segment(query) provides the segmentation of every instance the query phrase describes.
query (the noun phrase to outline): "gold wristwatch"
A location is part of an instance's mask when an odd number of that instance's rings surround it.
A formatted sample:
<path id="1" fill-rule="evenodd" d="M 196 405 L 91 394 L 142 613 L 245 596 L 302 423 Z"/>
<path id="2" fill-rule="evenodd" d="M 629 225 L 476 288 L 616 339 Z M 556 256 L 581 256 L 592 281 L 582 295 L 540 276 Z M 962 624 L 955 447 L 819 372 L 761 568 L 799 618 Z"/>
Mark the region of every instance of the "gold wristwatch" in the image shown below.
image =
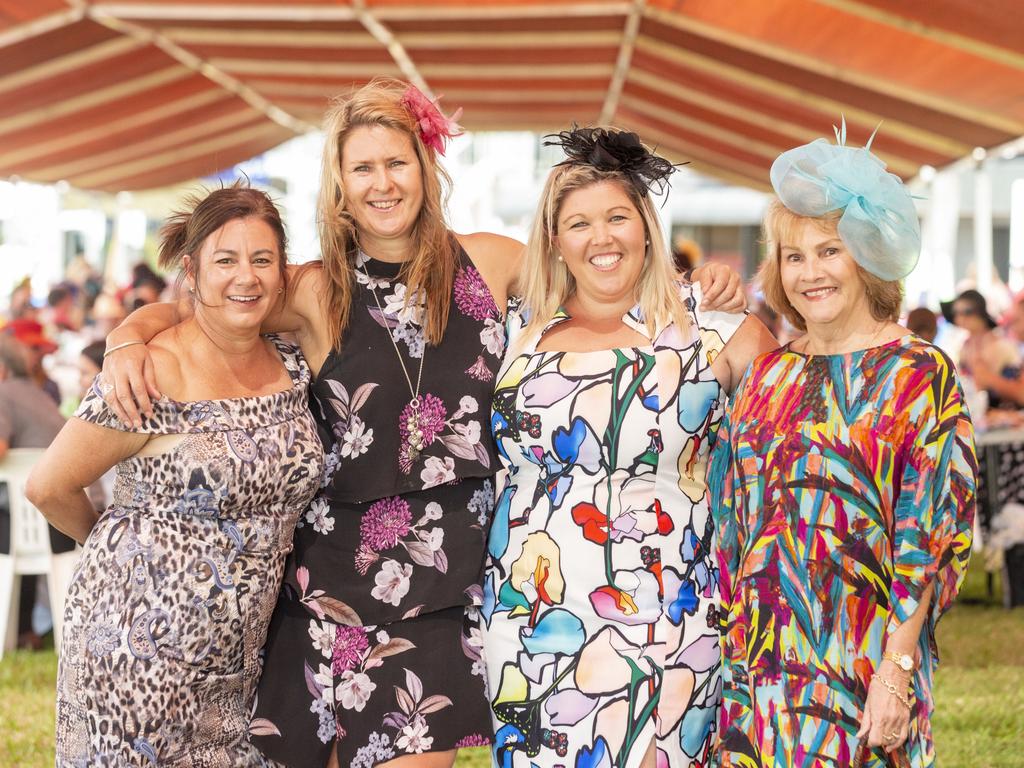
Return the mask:
<path id="1" fill-rule="evenodd" d="M 884 658 L 893 662 L 905 672 L 910 672 L 914 670 L 914 661 L 911 655 L 893 651 L 886 652 L 886 653 Z"/>

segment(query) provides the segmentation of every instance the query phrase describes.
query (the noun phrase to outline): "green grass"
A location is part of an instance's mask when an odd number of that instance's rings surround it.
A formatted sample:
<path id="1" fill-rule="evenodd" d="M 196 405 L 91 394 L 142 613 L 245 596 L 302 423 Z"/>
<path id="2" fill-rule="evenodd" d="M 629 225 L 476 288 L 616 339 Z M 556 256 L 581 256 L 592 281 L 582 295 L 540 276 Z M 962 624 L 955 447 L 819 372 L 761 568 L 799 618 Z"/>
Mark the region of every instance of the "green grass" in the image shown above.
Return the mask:
<path id="1" fill-rule="evenodd" d="M 940 768 L 1022 768 L 1024 764 L 1024 608 L 1008 612 L 999 607 L 999 595 L 987 597 L 982 573 L 970 573 L 958 604 L 939 624 L 938 639 L 942 662 L 936 673 L 936 717 L 933 725 Z M 37 653 L 15 652 L 0 659 L 0 768 L 40 768 L 53 765 L 54 694 L 56 655 L 50 650 Z M 456 768 L 485 768 L 490 765 L 487 749 L 463 750 Z"/>

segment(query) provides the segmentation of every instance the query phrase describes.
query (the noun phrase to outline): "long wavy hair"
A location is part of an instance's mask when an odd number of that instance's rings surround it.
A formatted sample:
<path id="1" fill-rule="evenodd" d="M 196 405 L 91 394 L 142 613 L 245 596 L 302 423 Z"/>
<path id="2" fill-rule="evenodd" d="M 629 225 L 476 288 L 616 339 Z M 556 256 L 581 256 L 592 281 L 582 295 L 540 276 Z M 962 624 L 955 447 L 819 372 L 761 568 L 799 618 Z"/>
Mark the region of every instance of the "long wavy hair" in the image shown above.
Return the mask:
<path id="1" fill-rule="evenodd" d="M 558 261 L 554 238 L 558 234 L 557 223 L 563 203 L 571 192 L 604 182 L 618 184 L 641 215 L 649 242 L 643 266 L 635 288 L 635 298 L 642 309 L 649 334 L 653 337 L 658 327 L 672 320 L 682 329 L 690 326 L 688 315 L 681 300 L 677 283 L 680 279 L 661 231 L 659 220 L 650 195 L 642 192 L 621 172 L 600 170 L 588 165 L 564 164 L 552 169 L 545 184 L 533 222 L 518 283 L 523 309 L 529 312 L 528 324 L 521 338 L 531 338 L 546 325 L 562 304 L 575 293 L 575 281 L 565 263 Z"/>
<path id="2" fill-rule="evenodd" d="M 415 252 L 401 266 L 400 277 L 407 285 L 407 301 L 419 295 L 425 299 L 425 334 L 428 344 L 439 345 L 446 327 L 458 253 L 457 241 L 445 222 L 445 208 L 451 185 L 450 177 L 438 161 L 437 153 L 421 140 L 415 118 L 400 102 L 409 84 L 391 78 L 376 78 L 349 95 L 335 100 L 327 113 L 325 125 L 326 139 L 322 158 L 321 183 L 318 205 L 319 231 L 323 270 L 326 277 L 326 300 L 332 348 L 338 350 L 350 319 L 350 306 L 354 289 L 355 258 L 359 250 L 359 231 L 343 191 L 341 164 L 345 142 L 353 130 L 362 127 L 381 126 L 402 132 L 409 137 L 420 164 L 423 192 L 423 202 L 412 231 Z"/>

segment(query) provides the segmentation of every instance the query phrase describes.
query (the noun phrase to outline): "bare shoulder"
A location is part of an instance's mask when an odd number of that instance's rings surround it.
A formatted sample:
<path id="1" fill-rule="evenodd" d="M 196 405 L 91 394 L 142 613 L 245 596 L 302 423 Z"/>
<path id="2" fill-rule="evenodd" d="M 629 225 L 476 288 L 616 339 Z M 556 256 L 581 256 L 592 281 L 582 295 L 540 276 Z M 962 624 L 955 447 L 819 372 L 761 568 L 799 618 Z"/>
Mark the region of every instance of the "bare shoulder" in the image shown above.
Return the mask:
<path id="1" fill-rule="evenodd" d="M 475 250 L 484 250 L 507 255 L 519 255 L 525 247 L 523 243 L 513 238 L 489 232 L 476 232 L 478 233 L 460 234 L 456 235 L 460 243 L 472 257 Z"/>
<path id="2" fill-rule="evenodd" d="M 289 303 L 294 311 L 311 322 L 321 313 L 319 305 L 327 284 L 327 278 L 321 261 L 314 261 L 299 265 L 288 265 L 288 291 L 291 295 Z"/>
<path id="3" fill-rule="evenodd" d="M 525 246 L 519 241 L 509 237 L 485 232 L 457 235 L 460 244 L 466 252 L 488 287 L 498 307 L 503 311 L 512 286 L 517 279 Z"/>
<path id="4" fill-rule="evenodd" d="M 181 357 L 183 351 L 178 339 L 178 326 L 173 326 L 154 337 L 147 345 L 153 365 L 157 386 L 160 391 L 164 393 L 179 393 L 183 390 L 184 378 Z"/>

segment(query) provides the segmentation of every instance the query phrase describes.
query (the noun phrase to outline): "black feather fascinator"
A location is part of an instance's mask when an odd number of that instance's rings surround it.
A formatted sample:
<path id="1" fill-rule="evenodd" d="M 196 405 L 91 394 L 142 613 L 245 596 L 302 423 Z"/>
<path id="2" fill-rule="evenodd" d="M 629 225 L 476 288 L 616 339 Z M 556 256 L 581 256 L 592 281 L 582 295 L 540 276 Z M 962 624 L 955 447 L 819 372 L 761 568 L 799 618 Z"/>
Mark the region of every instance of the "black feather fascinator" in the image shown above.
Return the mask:
<path id="1" fill-rule="evenodd" d="M 668 185 L 668 178 L 676 169 L 675 165 L 646 148 L 636 133 L 622 130 L 597 127 L 579 127 L 574 125 L 571 129 L 545 136 L 544 146 L 561 146 L 568 159 L 556 165 L 581 165 L 590 166 L 602 171 L 623 173 L 642 194 L 654 191 L 661 195 Z"/>

